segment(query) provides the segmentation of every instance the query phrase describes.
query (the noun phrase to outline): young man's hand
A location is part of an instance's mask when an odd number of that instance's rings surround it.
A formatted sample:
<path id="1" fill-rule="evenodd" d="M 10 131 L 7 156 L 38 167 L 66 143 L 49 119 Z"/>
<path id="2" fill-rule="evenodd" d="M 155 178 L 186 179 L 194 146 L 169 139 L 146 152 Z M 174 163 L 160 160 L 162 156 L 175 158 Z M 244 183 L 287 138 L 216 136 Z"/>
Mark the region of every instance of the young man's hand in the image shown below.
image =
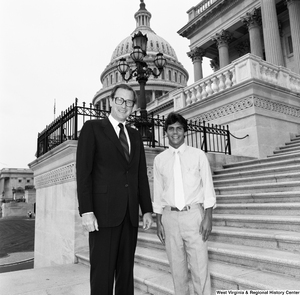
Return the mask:
<path id="1" fill-rule="evenodd" d="M 204 242 L 207 241 L 210 234 L 212 230 L 212 208 L 208 208 L 205 210 L 205 214 L 203 219 L 200 225 L 200 234 L 202 234 L 202 239 Z"/>
<path id="2" fill-rule="evenodd" d="M 159 238 L 162 244 L 165 245 L 165 234 L 163 225 L 161 221 L 161 219 L 162 215 L 160 214 L 156 214 L 157 220 L 157 235 Z"/>

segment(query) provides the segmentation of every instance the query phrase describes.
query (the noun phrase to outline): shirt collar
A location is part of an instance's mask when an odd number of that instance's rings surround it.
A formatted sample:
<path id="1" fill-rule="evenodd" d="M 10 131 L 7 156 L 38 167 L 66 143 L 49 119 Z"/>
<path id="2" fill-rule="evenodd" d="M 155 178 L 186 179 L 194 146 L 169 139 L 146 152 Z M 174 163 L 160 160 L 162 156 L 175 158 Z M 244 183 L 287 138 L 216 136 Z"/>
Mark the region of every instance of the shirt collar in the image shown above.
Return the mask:
<path id="1" fill-rule="evenodd" d="M 187 146 L 186 143 L 183 143 L 180 147 L 176 149 L 171 146 L 169 146 L 169 151 L 170 149 L 171 153 L 175 153 L 175 151 L 178 151 L 182 154 L 185 150 Z"/>
<path id="2" fill-rule="evenodd" d="M 113 126 L 115 129 L 119 128 L 118 124 L 121 123 L 125 126 L 125 124 L 121 122 L 119 122 L 114 118 L 112 118 L 114 117 L 110 114 L 108 118 L 110 122 Z"/>

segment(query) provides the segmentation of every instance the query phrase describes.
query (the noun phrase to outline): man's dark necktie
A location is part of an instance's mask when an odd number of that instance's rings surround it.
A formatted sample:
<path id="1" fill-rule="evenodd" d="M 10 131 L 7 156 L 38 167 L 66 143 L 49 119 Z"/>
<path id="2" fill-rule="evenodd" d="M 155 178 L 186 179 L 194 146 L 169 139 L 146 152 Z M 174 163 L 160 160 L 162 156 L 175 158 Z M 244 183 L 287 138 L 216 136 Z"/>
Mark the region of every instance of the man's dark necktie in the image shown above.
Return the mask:
<path id="1" fill-rule="evenodd" d="M 124 131 L 124 125 L 121 123 L 119 123 L 118 126 L 120 127 L 119 138 L 120 141 L 124 151 L 125 156 L 127 161 L 129 162 L 129 148 L 127 138 Z"/>

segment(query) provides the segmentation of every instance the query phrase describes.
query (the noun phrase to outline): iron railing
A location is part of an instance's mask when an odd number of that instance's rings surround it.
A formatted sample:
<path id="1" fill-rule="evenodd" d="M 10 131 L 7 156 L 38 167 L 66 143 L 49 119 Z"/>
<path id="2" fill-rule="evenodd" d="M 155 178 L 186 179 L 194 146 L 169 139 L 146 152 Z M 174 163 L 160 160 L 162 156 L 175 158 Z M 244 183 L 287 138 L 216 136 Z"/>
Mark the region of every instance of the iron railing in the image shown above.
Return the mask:
<path id="1" fill-rule="evenodd" d="M 82 107 L 78 105 L 78 100 L 76 99 L 74 104 L 71 106 L 41 132 L 38 134 L 37 145 L 37 157 L 41 156 L 67 140 L 78 140 L 80 131 L 85 121 L 95 119 L 101 119 L 106 117 L 109 115 L 109 111 L 99 109 L 91 104 L 88 107 L 84 102 Z M 201 149 L 206 152 L 213 152 L 218 153 L 231 154 L 230 138 L 230 134 L 228 126 L 223 126 L 190 121 L 188 124 L 188 130 L 186 134 L 186 141 L 188 145 Z M 168 145 L 168 140 L 163 131 L 165 117 L 158 115 L 154 117 L 153 114 L 149 114 L 147 118 L 143 118 L 135 112 L 127 120 L 127 124 L 134 128 L 138 128 L 140 124 L 147 124 L 149 127 L 149 133 L 145 142 L 149 147 L 159 147 L 166 148 Z"/>

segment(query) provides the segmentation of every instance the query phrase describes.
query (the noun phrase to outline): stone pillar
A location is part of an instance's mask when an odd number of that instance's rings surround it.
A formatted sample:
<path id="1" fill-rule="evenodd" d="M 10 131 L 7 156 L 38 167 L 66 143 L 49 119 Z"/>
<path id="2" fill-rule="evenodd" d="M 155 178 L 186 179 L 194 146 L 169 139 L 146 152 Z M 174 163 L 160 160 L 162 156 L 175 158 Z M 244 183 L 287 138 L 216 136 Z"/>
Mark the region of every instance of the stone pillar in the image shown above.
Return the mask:
<path id="1" fill-rule="evenodd" d="M 195 48 L 186 54 L 192 59 L 192 60 L 194 68 L 194 82 L 195 82 L 203 78 L 202 61 L 205 54 L 205 50 L 199 47 L 197 47 Z"/>
<path id="2" fill-rule="evenodd" d="M 287 4 L 289 13 L 291 32 L 291 34 L 293 46 L 294 66 L 294 71 L 299 74 L 300 74 L 300 1 L 298 0 L 287 0 Z"/>
<path id="3" fill-rule="evenodd" d="M 232 34 L 229 31 L 223 30 L 221 32 L 212 37 L 212 40 L 216 42 L 219 52 L 219 60 L 220 68 L 222 68 L 229 64 L 229 42 L 230 42 L 232 38 Z"/>
<path id="4" fill-rule="evenodd" d="M 260 28 L 261 30 L 261 15 L 260 10 L 259 10 L 255 8 L 252 12 L 248 13 L 245 14 L 247 15 L 241 18 L 241 19 L 243 23 L 247 25 L 249 31 L 250 47 L 251 53 L 260 57 L 263 59 L 263 47 L 261 33 Z"/>
<path id="5" fill-rule="evenodd" d="M 262 19 L 264 38 L 266 61 L 274 64 L 280 66 L 284 66 L 284 62 L 279 32 L 277 15 L 276 10 L 276 5 L 275 0 L 261 0 L 260 3 L 261 3 Z"/>
<path id="6" fill-rule="evenodd" d="M 76 157 L 77 141 L 68 140 L 37 159 L 28 165 L 34 172 L 34 180 L 36 191 L 36 208 L 35 231 L 34 262 L 34 268 L 46 267 L 51 265 L 72 264 L 76 262 L 76 253 L 86 250 L 88 246 L 88 234 L 83 230 L 78 210 L 75 165 Z"/>

